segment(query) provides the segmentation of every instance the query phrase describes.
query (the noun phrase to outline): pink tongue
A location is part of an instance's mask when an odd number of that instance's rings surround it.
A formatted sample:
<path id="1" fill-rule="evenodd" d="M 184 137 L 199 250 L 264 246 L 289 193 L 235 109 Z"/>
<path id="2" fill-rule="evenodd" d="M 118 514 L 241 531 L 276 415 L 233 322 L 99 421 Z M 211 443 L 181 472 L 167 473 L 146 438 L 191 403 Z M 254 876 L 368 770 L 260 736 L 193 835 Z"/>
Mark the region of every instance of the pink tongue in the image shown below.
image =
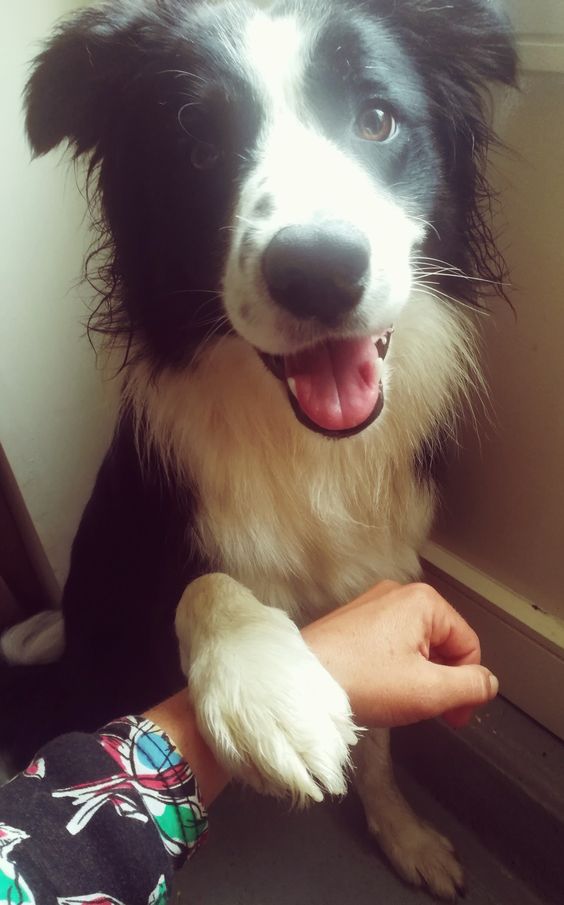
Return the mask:
<path id="1" fill-rule="evenodd" d="M 286 358 L 285 362 L 286 378 L 294 378 L 297 400 L 302 410 L 313 422 L 323 429 L 332 431 L 349 430 L 359 426 L 367 420 L 375 409 L 379 396 L 379 381 L 377 363 L 378 355 L 374 342 L 369 338 L 330 341 Z"/>

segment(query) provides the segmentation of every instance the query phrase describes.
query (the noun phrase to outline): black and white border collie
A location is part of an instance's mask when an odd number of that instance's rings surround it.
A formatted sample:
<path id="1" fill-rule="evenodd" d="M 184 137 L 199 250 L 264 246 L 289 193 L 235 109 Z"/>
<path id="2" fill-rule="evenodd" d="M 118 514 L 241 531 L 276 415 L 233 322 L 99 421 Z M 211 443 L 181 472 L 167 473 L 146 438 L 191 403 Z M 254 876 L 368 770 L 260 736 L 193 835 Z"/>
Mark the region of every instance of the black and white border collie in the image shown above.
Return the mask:
<path id="1" fill-rule="evenodd" d="M 68 647 L 63 662 L 44 670 L 43 680 L 18 672 L 18 709 L 24 694 L 37 705 L 26 729 L 33 745 L 44 730 L 38 714 L 49 715 L 51 733 L 70 726 L 91 728 L 122 711 L 141 709 L 183 685 L 174 612 L 183 665 L 202 730 L 228 769 L 256 787 L 302 802 L 345 790 L 345 770 L 355 734 L 346 697 L 311 656 L 295 627 L 350 599 L 380 579 L 413 580 L 419 576 L 418 549 L 430 528 L 436 494 L 427 461 L 480 376 L 469 314 L 482 282 L 500 284 L 504 271 L 485 217 L 490 195 L 482 169 L 490 135 L 482 94 L 486 81 L 514 82 L 515 56 L 507 24 L 490 0 L 291 0 L 260 9 L 247 2 L 202 3 L 185 0 L 115 0 L 65 21 L 37 60 L 26 94 L 29 140 L 40 155 L 67 139 L 77 156 L 88 154 L 104 260 L 102 300 L 91 326 L 122 343 L 126 357 L 122 415 L 76 537 L 64 603 Z M 449 899 L 463 883 L 450 843 L 416 817 L 394 786 L 386 732 L 373 732 L 355 748 L 356 776 L 370 829 L 402 876 Z"/>

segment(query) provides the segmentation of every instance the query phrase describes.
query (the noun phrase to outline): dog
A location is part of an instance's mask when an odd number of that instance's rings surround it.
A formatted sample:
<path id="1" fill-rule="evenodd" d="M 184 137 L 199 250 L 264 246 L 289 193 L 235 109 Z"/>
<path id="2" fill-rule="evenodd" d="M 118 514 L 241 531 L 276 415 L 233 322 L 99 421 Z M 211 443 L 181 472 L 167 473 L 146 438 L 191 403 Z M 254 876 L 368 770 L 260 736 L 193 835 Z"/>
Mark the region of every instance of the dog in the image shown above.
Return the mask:
<path id="1" fill-rule="evenodd" d="M 64 20 L 37 59 L 26 92 L 28 136 L 37 155 L 67 140 L 77 156 L 88 155 L 91 197 L 100 234 L 102 296 L 89 325 L 123 350 L 124 387 L 120 418 L 74 542 L 63 604 L 67 641 L 64 659 L 55 666 L 2 672 L 15 713 L 26 712 L 27 746 L 68 727 L 92 729 L 122 711 L 139 711 L 183 686 L 187 674 L 200 727 L 222 763 L 252 786 L 302 803 L 345 791 L 349 751 L 356 737 L 346 696 L 311 656 L 296 627 L 351 599 L 379 579 L 418 580 L 418 551 L 431 526 L 436 499 L 433 460 L 481 378 L 471 313 L 484 286 L 501 287 L 505 269 L 487 221 L 491 193 L 483 170 L 491 133 L 484 97 L 487 82 L 515 84 L 516 58 L 509 26 L 491 0 L 290 0 L 263 8 L 244 2 L 204 3 L 185 0 L 116 0 Z M 462 887 L 462 872 L 449 842 L 415 815 L 394 784 L 387 732 L 370 732 L 355 748 L 356 778 L 370 830 L 402 877 L 448 899 Z"/>

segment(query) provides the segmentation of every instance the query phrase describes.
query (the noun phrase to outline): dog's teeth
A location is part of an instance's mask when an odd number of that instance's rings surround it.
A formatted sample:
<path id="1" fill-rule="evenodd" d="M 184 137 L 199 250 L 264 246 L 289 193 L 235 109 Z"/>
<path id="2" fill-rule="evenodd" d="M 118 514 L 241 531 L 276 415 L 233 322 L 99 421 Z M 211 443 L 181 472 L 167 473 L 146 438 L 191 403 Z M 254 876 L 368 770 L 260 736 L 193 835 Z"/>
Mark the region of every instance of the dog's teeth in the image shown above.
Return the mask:
<path id="1" fill-rule="evenodd" d="M 378 357 L 376 361 L 376 372 L 378 381 L 381 382 L 384 366 L 384 362 L 382 358 Z"/>
<path id="2" fill-rule="evenodd" d="M 297 395 L 296 382 L 294 378 L 290 377 L 291 378 L 287 378 L 287 384 L 292 394 L 297 399 Z"/>

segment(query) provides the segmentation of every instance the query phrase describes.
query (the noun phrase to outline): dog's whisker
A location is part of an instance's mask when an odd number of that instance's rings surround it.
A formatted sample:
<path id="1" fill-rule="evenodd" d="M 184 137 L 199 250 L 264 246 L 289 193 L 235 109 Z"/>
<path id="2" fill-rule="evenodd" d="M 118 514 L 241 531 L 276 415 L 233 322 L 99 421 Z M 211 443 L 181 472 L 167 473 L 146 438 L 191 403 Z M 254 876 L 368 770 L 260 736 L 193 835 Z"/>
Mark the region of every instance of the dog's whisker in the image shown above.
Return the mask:
<path id="1" fill-rule="evenodd" d="M 458 276 L 473 280 L 480 281 L 487 283 L 491 283 L 498 285 L 510 286 L 512 284 L 503 282 L 490 280 L 475 275 L 471 275 L 449 262 L 444 261 L 433 257 L 428 257 L 421 255 L 414 255 L 412 261 L 417 264 L 420 263 L 432 265 L 439 265 L 457 274 Z"/>
<path id="2" fill-rule="evenodd" d="M 425 283 L 416 282 L 412 285 L 412 291 L 428 293 L 439 301 L 448 301 L 467 310 L 481 315 L 487 317 L 491 317 L 491 312 L 485 308 L 466 302 L 459 298 L 450 295 L 439 289 L 434 286 L 429 286 Z"/>
<path id="3" fill-rule="evenodd" d="M 183 289 L 171 290 L 170 295 L 186 294 L 203 295 L 201 294 L 211 295 L 215 297 L 221 297 L 217 290 L 195 289 L 187 289 Z"/>
<path id="4" fill-rule="evenodd" d="M 435 225 L 429 221 L 428 221 L 423 218 L 410 214 L 410 219 L 420 223 L 429 228 L 435 234 L 439 241 L 441 241 L 441 237 L 439 232 Z"/>
<path id="5" fill-rule="evenodd" d="M 179 110 L 177 116 L 177 120 L 178 124 L 183 132 L 190 138 L 195 139 L 196 137 L 187 129 L 185 125 L 182 121 L 182 115 L 184 111 L 196 105 L 193 103 L 185 103 Z"/>
<path id="6" fill-rule="evenodd" d="M 235 218 L 240 221 L 244 223 L 253 227 L 256 225 L 255 222 L 250 219 L 239 214 L 235 214 Z"/>
<path id="7" fill-rule="evenodd" d="M 183 77 L 196 80 L 203 84 L 206 84 L 206 79 L 202 76 L 192 72 L 186 70 L 176 69 L 166 69 L 158 71 L 158 74 L 161 75 L 171 74 L 178 78 Z"/>
<path id="8" fill-rule="evenodd" d="M 467 274 L 455 267 L 447 267 L 443 269 L 433 269 L 428 270 L 418 267 L 415 271 L 415 276 L 444 276 L 467 281 L 492 285 L 496 286 L 501 285 L 496 281 L 490 280 L 480 277 L 474 276 Z M 510 288 L 511 284 L 506 283 L 500 284 Z"/>
<path id="9" fill-rule="evenodd" d="M 228 315 L 224 315 L 214 321 L 210 330 L 201 341 L 195 353 L 195 361 L 199 360 L 206 349 L 219 331 L 225 326 L 231 323 Z"/>

